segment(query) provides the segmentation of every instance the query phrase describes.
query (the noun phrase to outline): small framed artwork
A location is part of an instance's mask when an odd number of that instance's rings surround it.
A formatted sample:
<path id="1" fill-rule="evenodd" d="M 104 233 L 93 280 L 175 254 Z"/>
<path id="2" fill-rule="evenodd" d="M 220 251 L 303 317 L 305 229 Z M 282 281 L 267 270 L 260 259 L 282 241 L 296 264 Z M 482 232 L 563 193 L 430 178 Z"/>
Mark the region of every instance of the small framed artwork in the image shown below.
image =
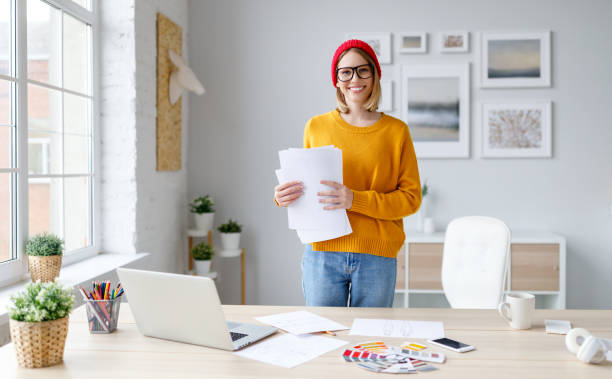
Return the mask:
<path id="1" fill-rule="evenodd" d="M 418 158 L 469 158 L 469 123 L 470 118 L 469 63 L 450 65 L 406 65 L 402 67 L 402 99 L 401 106 L 402 118 L 408 125 Z"/>
<path id="2" fill-rule="evenodd" d="M 445 53 L 453 53 L 458 52 L 460 53 L 469 51 L 469 32 L 465 31 L 449 31 L 445 32 L 440 32 L 439 43 L 440 52 Z"/>
<path id="3" fill-rule="evenodd" d="M 381 101 L 378 108 L 378 111 L 385 112 L 389 112 L 393 111 L 393 81 L 388 80 L 380 82 L 381 88 Z"/>
<path id="4" fill-rule="evenodd" d="M 481 33 L 480 64 L 480 79 L 482 87 L 547 87 L 551 85 L 550 31 L 544 32 L 522 33 L 501 33 L 485 32 Z"/>
<path id="5" fill-rule="evenodd" d="M 427 53 L 427 33 L 423 32 L 403 32 L 398 34 L 399 45 L 398 52 L 401 53 Z"/>
<path id="6" fill-rule="evenodd" d="M 552 157 L 551 101 L 531 101 L 529 102 L 481 102 L 482 143 L 482 157 L 518 158 Z"/>
<path id="7" fill-rule="evenodd" d="M 346 39 L 358 39 L 363 41 L 367 43 L 371 46 L 375 53 L 380 64 L 389 64 L 392 62 L 391 57 L 391 33 L 365 33 L 359 32 L 357 33 L 350 33 L 346 35 Z"/>

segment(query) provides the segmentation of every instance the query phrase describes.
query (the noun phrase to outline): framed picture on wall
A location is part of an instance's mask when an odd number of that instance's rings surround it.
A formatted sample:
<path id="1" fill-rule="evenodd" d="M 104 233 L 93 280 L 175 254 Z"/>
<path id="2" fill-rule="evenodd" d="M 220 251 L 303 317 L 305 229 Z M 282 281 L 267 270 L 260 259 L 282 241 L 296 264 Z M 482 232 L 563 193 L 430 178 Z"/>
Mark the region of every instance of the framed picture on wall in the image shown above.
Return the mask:
<path id="1" fill-rule="evenodd" d="M 371 46 L 375 53 L 380 64 L 389 64 L 392 62 L 391 53 L 391 33 L 373 33 L 357 32 L 355 33 L 350 33 L 346 35 L 346 39 L 358 39 L 363 41 L 367 43 Z"/>
<path id="2" fill-rule="evenodd" d="M 439 36 L 439 46 L 440 52 L 445 53 L 453 53 L 458 52 L 460 53 L 469 51 L 469 32 L 465 31 L 448 31 L 444 32 L 441 32 Z"/>
<path id="3" fill-rule="evenodd" d="M 402 32 L 398 34 L 398 52 L 403 54 L 410 53 L 427 53 L 427 33 L 423 32 Z"/>
<path id="4" fill-rule="evenodd" d="M 380 82 L 381 88 L 381 101 L 378 108 L 378 111 L 385 112 L 389 112 L 393 111 L 393 81 L 387 80 Z"/>
<path id="5" fill-rule="evenodd" d="M 543 32 L 521 33 L 505 33 L 485 32 L 481 33 L 480 64 L 480 79 L 482 87 L 549 87 L 551 83 L 551 75 L 550 68 L 551 64 L 550 51 L 550 31 Z"/>
<path id="6" fill-rule="evenodd" d="M 517 158 L 552 157 L 551 101 L 504 102 L 481 102 L 482 157 Z"/>
<path id="7" fill-rule="evenodd" d="M 402 98 L 401 107 L 402 117 L 409 127 L 418 158 L 465 158 L 469 157 L 470 90 L 469 63 L 449 65 L 408 65 L 402 66 Z"/>

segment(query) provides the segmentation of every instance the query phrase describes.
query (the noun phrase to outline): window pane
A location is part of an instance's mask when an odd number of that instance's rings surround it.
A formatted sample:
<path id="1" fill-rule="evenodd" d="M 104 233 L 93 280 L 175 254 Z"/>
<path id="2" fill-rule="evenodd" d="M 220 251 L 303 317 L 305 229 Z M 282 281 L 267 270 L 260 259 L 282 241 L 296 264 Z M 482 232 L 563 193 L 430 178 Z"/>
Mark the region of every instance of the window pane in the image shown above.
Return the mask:
<path id="1" fill-rule="evenodd" d="M 0 79 L 0 125 L 6 125 L 10 124 L 10 119 L 11 101 L 10 94 L 11 82 L 4 80 Z"/>
<path id="2" fill-rule="evenodd" d="M 65 250 L 69 251 L 89 246 L 91 243 L 89 235 L 90 225 L 90 204 L 89 177 L 81 177 L 77 178 L 65 178 Z"/>
<path id="3" fill-rule="evenodd" d="M 10 127 L 6 126 L 0 126 L 0 168 L 11 168 L 10 163 L 11 165 L 10 158 L 11 144 L 10 131 L 11 133 Z"/>
<path id="4" fill-rule="evenodd" d="M 30 129 L 54 131 L 61 132 L 61 105 L 62 97 L 61 92 L 30 84 L 28 87 L 28 121 Z"/>
<path id="5" fill-rule="evenodd" d="M 83 97 L 65 93 L 64 96 L 64 133 L 72 133 L 84 135 L 88 135 L 90 130 L 90 108 L 91 100 Z"/>
<path id="6" fill-rule="evenodd" d="M 64 88 L 70 89 L 85 94 L 89 94 L 89 67 L 90 63 L 89 54 L 89 26 L 71 16 L 64 14 Z"/>
<path id="7" fill-rule="evenodd" d="M 62 209 L 62 178 L 29 178 L 29 232 L 30 236 L 45 232 L 55 234 L 62 237 L 62 218 L 63 214 Z"/>
<path id="8" fill-rule="evenodd" d="M 12 258 L 11 243 L 11 203 L 10 192 L 11 173 L 0 173 L 0 262 L 6 261 Z"/>
<path id="9" fill-rule="evenodd" d="M 61 12 L 47 4 L 39 0 L 28 0 L 27 23 L 28 75 L 30 79 L 48 83 L 57 86 L 61 86 Z"/>
<path id="10" fill-rule="evenodd" d="M 84 8 L 91 11 L 91 1 L 89 0 L 74 0 L 72 1 Z"/>
<path id="11" fill-rule="evenodd" d="M 28 173 L 31 175 L 62 174 L 62 156 L 61 149 L 62 138 L 60 133 L 52 133 L 33 131 L 28 131 Z"/>
<path id="12" fill-rule="evenodd" d="M 9 63 L 10 65 L 11 39 L 12 38 L 11 31 L 11 0 L 0 0 L 0 74 L 9 75 L 10 71 Z"/>
<path id="13" fill-rule="evenodd" d="M 70 135 L 64 135 L 64 153 L 65 151 L 64 162 L 65 166 L 64 173 L 69 174 L 84 174 L 89 173 L 89 137 Z"/>

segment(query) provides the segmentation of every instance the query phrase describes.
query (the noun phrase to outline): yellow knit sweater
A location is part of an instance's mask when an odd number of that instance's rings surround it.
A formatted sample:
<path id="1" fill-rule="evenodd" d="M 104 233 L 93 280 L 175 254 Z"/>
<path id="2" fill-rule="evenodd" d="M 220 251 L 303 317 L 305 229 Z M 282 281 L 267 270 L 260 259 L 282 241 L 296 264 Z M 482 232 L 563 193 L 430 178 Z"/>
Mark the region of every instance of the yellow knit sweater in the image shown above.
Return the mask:
<path id="1" fill-rule="evenodd" d="M 354 193 L 352 206 L 347 212 L 353 232 L 345 236 L 312 244 L 314 251 L 340 251 L 371 254 L 379 256 L 395 258 L 404 241 L 403 218 L 417 211 L 421 201 L 421 186 L 415 153 L 408 127 L 404 122 L 383 113 L 381 119 L 372 125 L 365 127 L 357 127 L 349 124 L 341 117 L 339 111 L 336 110 L 314 117 L 307 122 L 304 133 L 304 148 L 333 145 L 342 150 L 344 184 Z"/>

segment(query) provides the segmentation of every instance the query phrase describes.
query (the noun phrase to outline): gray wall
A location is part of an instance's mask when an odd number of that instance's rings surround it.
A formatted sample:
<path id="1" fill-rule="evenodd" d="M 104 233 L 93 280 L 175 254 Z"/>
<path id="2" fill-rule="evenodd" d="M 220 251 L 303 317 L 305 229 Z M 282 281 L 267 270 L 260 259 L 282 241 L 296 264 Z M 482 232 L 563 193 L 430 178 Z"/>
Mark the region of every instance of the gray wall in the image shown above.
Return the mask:
<path id="1" fill-rule="evenodd" d="M 274 169 L 278 167 L 277 150 L 301 144 L 304 123 L 312 116 L 334 108 L 334 94 L 328 69 L 334 50 L 348 32 L 380 32 L 427 31 L 430 38 L 430 52 L 425 55 L 400 55 L 393 51 L 393 65 L 383 65 L 383 78 L 395 80 L 395 108 L 400 104 L 400 65 L 405 63 L 476 62 L 478 55 L 476 32 L 552 30 L 552 88 L 527 89 L 478 89 L 476 64 L 472 64 L 471 155 L 469 159 L 420 160 L 419 165 L 422 178 L 427 178 L 433 187 L 431 211 L 440 229 L 455 217 L 477 214 L 501 218 L 514 230 L 548 230 L 567 236 L 568 306 L 572 308 L 611 308 L 612 262 L 612 178 L 610 174 L 612 130 L 612 87 L 609 15 L 612 11 L 612 2 L 606 1 L 425 1 L 235 1 L 191 1 L 189 10 L 190 64 L 208 91 L 203 97 L 190 96 L 189 163 L 188 196 L 210 193 L 217 203 L 216 225 L 232 216 L 244 224 L 243 246 L 247 249 L 247 304 L 302 304 L 300 261 L 303 249 L 294 232 L 287 229 L 286 211 L 273 206 Z M 553 159 L 479 159 L 477 102 L 484 99 L 551 99 L 553 103 Z M 431 45 L 440 30 L 468 30 L 471 34 L 471 50 L 469 54 L 442 55 Z M 223 273 L 228 286 L 240 279 L 232 273 Z M 237 302 L 239 297 L 225 296 L 225 302 Z M 414 217 L 407 218 L 408 226 L 414 226 Z"/>

